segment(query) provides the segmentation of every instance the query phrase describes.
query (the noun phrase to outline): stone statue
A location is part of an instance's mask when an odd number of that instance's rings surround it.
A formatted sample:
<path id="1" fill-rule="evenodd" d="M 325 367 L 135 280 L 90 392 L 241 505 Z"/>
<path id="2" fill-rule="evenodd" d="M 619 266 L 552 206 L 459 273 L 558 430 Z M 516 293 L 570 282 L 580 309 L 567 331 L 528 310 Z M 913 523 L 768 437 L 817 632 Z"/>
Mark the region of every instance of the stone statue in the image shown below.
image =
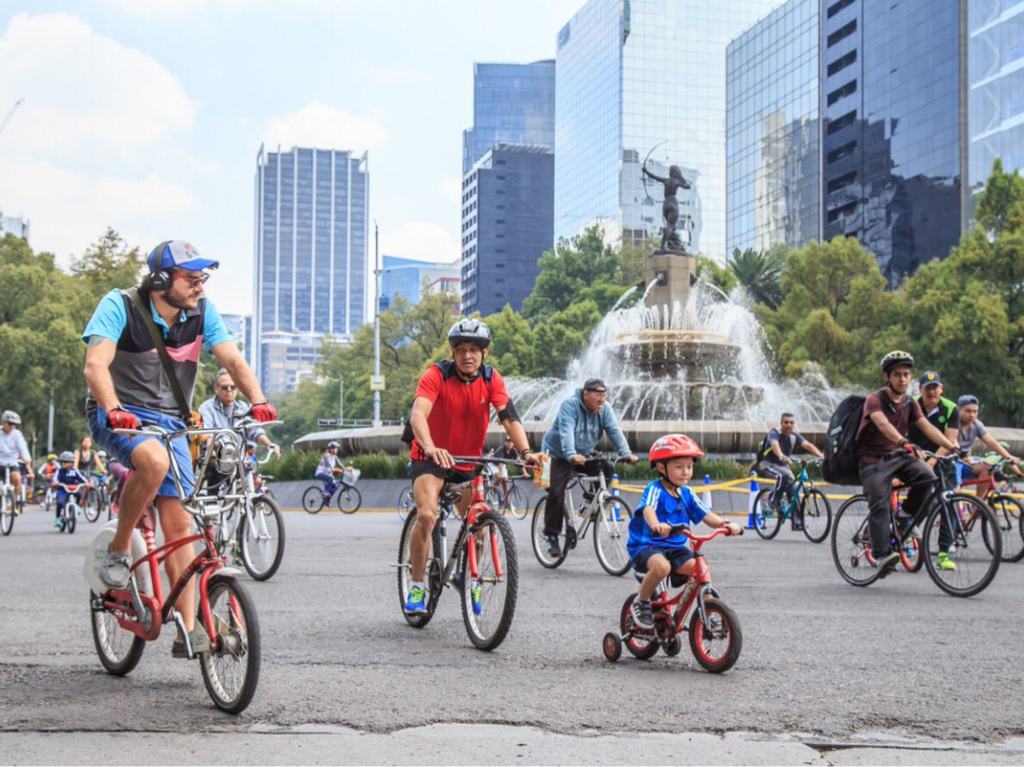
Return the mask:
<path id="1" fill-rule="evenodd" d="M 676 229 L 679 217 L 679 210 L 676 194 L 679 189 L 688 189 L 692 186 L 682 175 L 678 166 L 671 165 L 668 177 L 660 177 L 647 169 L 645 160 L 642 170 L 644 175 L 662 184 L 664 198 L 662 210 L 664 222 L 660 247 L 660 251 L 665 252 L 685 254 L 686 250 Z"/>

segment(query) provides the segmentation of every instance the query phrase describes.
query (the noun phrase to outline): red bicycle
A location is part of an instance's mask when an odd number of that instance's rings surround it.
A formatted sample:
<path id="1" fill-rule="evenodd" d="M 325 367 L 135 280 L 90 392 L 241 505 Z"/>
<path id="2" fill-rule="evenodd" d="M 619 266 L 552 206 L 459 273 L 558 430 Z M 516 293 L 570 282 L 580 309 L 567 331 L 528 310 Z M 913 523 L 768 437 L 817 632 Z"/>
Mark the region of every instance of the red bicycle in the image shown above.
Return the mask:
<path id="1" fill-rule="evenodd" d="M 176 601 L 193 576 L 197 577 L 199 600 L 197 623 L 209 636 L 211 651 L 199 654 L 200 667 L 206 688 L 216 706 L 227 713 L 238 714 L 249 705 L 257 688 L 260 666 L 260 633 L 256 610 L 251 598 L 235 577 L 239 570 L 227 567 L 216 546 L 216 525 L 220 518 L 219 507 L 208 515 L 184 496 L 177 464 L 170 449 L 171 440 L 185 432 L 167 432 L 148 425 L 144 430 L 116 430 L 128 434 L 144 434 L 161 438 L 171 458 L 171 469 L 179 496 L 183 498 L 185 507 L 200 523 L 201 532 L 156 547 L 155 515 L 151 506 L 138 526 L 145 553 L 134 557 L 129 587 L 98 592 L 94 588 L 90 595 L 91 619 L 94 642 L 102 665 L 111 674 L 122 676 L 133 670 L 141 658 L 146 642 L 157 639 L 164 624 L 173 622 L 184 641 L 187 658 L 196 658 L 182 617 L 174 607 Z M 177 549 L 202 543 L 200 551 L 165 595 L 160 575 L 160 564 Z"/>
<path id="2" fill-rule="evenodd" d="M 742 634 L 737 616 L 721 599 L 711 583 L 709 569 L 700 550 L 703 544 L 729 532 L 722 527 L 705 536 L 692 535 L 684 526 L 673 526 L 672 535 L 683 534 L 692 542 L 696 567 L 693 576 L 673 574 L 663 581 L 652 597 L 651 603 L 655 624 L 654 630 L 638 628 L 634 623 L 631 610 L 636 594 L 631 594 L 624 603 L 620 615 L 620 635 L 610 631 L 604 637 L 602 647 L 606 659 L 612 663 L 620 659 L 623 643 L 634 657 L 643 660 L 653 657 L 660 647 L 670 658 L 678 655 L 682 647 L 681 633 L 688 633 L 690 646 L 696 660 L 708 672 L 721 673 L 731 669 L 738 659 L 742 646 Z M 669 596 L 670 586 L 681 589 L 673 596 Z"/>
<path id="3" fill-rule="evenodd" d="M 996 476 L 1005 478 L 1005 472 L 1012 466 L 1011 462 L 1005 460 L 991 466 L 991 473 L 984 477 L 971 479 L 966 479 L 961 482 L 961 487 L 973 486 L 980 499 L 983 489 L 987 489 L 984 499 L 995 515 L 998 531 L 1002 539 L 1002 562 L 1018 562 L 1024 558 L 1024 534 L 1022 524 L 1024 516 L 1024 506 L 1011 496 L 1012 490 L 1001 490 Z M 973 514 L 966 524 L 975 524 L 977 514 Z"/>

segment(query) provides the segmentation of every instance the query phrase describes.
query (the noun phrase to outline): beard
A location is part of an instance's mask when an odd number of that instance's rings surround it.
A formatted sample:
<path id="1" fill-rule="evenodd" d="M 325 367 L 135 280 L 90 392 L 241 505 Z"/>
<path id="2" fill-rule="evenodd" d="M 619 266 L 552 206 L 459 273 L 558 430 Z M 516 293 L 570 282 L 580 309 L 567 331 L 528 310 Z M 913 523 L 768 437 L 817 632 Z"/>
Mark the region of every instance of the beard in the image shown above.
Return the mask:
<path id="1" fill-rule="evenodd" d="M 172 290 L 164 293 L 164 300 L 173 307 L 180 310 L 188 310 L 193 309 L 197 304 L 199 298 L 191 299 L 187 296 L 183 297 L 175 296 Z"/>

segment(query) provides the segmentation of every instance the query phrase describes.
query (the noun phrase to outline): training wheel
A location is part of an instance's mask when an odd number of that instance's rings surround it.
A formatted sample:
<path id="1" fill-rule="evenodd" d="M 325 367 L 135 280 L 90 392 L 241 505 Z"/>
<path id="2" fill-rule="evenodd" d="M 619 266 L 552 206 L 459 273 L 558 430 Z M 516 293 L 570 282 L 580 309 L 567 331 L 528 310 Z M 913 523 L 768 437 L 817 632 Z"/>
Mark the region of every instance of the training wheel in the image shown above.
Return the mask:
<path id="1" fill-rule="evenodd" d="M 609 662 L 615 662 L 620 658 L 622 650 L 622 642 L 617 634 L 610 632 L 605 635 L 602 644 L 603 653 Z"/>

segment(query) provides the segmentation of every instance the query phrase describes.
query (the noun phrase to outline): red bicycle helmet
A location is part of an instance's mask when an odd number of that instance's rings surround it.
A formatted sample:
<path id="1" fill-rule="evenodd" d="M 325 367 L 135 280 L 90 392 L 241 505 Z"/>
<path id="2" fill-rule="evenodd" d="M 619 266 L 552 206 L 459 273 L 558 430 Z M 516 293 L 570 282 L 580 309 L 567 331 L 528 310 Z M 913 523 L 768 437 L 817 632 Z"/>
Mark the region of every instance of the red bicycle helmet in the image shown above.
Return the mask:
<path id="1" fill-rule="evenodd" d="M 705 455 L 694 440 L 684 434 L 677 433 L 666 435 L 658 439 L 652 446 L 649 452 L 649 460 L 652 466 L 660 461 L 667 461 L 675 458 L 684 457 L 700 458 Z"/>

